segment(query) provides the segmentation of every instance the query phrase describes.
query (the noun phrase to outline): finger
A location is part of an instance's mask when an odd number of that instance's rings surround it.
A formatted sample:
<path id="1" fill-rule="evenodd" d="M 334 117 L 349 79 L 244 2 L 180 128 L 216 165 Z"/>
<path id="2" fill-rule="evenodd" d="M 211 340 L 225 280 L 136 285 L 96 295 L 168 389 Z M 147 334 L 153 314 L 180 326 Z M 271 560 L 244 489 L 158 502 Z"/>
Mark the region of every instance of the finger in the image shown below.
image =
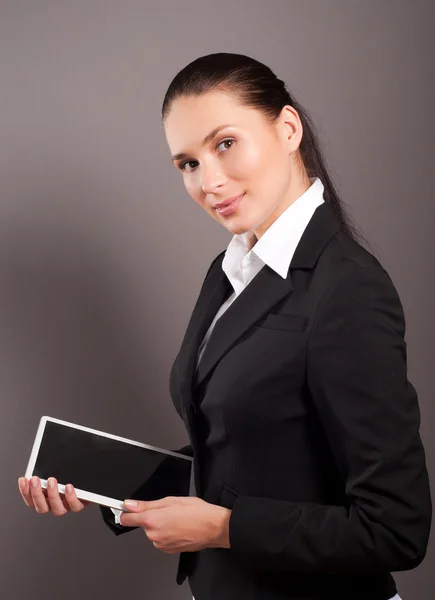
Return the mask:
<path id="1" fill-rule="evenodd" d="M 34 508 L 34 505 L 32 497 L 30 491 L 30 484 L 28 479 L 24 477 L 20 477 L 18 481 L 19 489 L 22 497 L 26 505 L 30 507 Z"/>
<path id="2" fill-rule="evenodd" d="M 148 520 L 149 513 L 144 512 L 138 513 L 122 512 L 120 516 L 120 521 L 121 525 L 129 527 L 137 527 L 150 528 L 150 524 Z"/>
<path id="3" fill-rule="evenodd" d="M 40 481 L 39 477 L 33 476 L 30 481 L 30 491 L 31 495 L 34 505 L 36 511 L 41 514 L 45 514 L 50 511 L 49 505 L 41 487 Z"/>
<path id="4" fill-rule="evenodd" d="M 73 485 L 68 483 L 65 487 L 65 498 L 72 512 L 78 512 L 82 510 L 87 504 L 87 500 L 80 500 L 77 496 Z"/>
<path id="5" fill-rule="evenodd" d="M 128 499 L 124 500 L 124 504 L 127 510 L 133 512 L 142 512 L 148 510 L 166 507 L 174 503 L 178 499 L 175 497 L 166 497 L 161 499 L 153 501 L 144 501 L 132 500 Z"/>
<path id="6" fill-rule="evenodd" d="M 138 514 L 133 513 L 121 512 L 119 519 L 120 524 L 126 527 L 130 527 L 139 526 L 138 518 Z"/>
<path id="7" fill-rule="evenodd" d="M 125 509 L 128 511 L 135 512 L 142 512 L 148 509 L 149 502 L 145 501 L 141 501 L 126 499 L 124 502 Z"/>
<path id="8" fill-rule="evenodd" d="M 64 504 L 58 490 L 58 485 L 57 481 L 54 477 L 50 477 L 47 481 L 47 492 L 48 502 L 52 513 L 56 516 L 62 516 L 68 512 L 69 512 L 69 507 Z"/>

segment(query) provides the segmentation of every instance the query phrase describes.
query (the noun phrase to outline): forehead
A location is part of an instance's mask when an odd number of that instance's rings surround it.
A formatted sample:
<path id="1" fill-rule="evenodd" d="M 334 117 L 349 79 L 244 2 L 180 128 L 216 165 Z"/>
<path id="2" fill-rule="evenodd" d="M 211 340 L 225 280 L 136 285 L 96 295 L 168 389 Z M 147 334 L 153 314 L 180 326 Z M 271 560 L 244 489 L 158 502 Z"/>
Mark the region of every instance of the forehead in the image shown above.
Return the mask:
<path id="1" fill-rule="evenodd" d="M 185 148 L 201 143 L 205 136 L 209 134 L 214 128 L 226 123 L 240 128 L 250 128 L 261 122 L 260 111 L 241 105 L 237 100 L 235 96 L 221 92 L 210 92 L 201 96 L 184 96 L 176 99 L 173 103 L 164 124 L 165 135 L 172 153 L 181 151 Z"/>

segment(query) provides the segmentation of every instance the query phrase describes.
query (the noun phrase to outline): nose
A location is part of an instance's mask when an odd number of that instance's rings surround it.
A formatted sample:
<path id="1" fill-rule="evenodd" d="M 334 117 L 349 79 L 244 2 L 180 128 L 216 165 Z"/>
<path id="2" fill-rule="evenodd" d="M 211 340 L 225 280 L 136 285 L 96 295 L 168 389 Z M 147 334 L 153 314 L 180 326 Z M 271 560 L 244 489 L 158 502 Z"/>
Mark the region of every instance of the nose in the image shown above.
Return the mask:
<path id="1" fill-rule="evenodd" d="M 225 183 L 225 179 L 223 173 L 215 167 L 211 166 L 210 167 L 202 169 L 202 191 L 206 194 L 213 194 Z"/>

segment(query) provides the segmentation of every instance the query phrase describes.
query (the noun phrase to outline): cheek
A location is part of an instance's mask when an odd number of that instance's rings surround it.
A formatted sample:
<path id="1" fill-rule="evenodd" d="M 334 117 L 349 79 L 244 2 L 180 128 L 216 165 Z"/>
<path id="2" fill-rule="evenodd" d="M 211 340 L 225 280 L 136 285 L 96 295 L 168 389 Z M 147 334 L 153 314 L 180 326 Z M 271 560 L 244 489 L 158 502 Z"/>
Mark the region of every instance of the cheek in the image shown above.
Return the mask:
<path id="1" fill-rule="evenodd" d="M 187 183 L 185 181 L 185 186 L 186 190 L 195 202 L 197 204 L 202 208 L 208 212 L 210 212 L 210 208 L 207 207 L 204 201 L 204 195 L 200 185 L 195 183 L 193 179 L 191 182 Z"/>
<path id="2" fill-rule="evenodd" d="M 269 191 L 276 186 L 277 181 L 276 177 L 282 174 L 282 154 L 273 141 L 266 138 L 259 144 L 253 144 L 247 145 L 237 154 L 237 160 L 234 160 L 231 171 L 231 175 L 236 178 L 245 181 L 248 189 L 261 193 L 265 191 Z"/>
<path id="3" fill-rule="evenodd" d="M 196 182 L 194 177 L 190 176 L 185 179 L 184 183 L 187 193 L 192 197 L 194 201 L 201 205 L 202 201 L 203 194 L 200 186 L 198 182 Z"/>
<path id="4" fill-rule="evenodd" d="M 236 159 L 230 162 L 231 167 L 230 172 L 231 176 L 238 179 L 253 180 L 259 177 L 264 165 L 264 158 L 261 149 L 253 145 L 245 145 L 237 154 Z"/>

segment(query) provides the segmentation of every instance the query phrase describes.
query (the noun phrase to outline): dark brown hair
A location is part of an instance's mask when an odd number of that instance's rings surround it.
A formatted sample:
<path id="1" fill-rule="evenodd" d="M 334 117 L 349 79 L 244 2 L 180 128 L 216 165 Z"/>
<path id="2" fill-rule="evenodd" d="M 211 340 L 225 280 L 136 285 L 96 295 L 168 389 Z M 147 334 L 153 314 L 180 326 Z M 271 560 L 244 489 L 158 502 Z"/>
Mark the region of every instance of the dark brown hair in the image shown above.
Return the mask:
<path id="1" fill-rule="evenodd" d="M 270 123 L 274 123 L 280 115 L 282 108 L 286 105 L 292 106 L 298 113 L 303 129 L 303 134 L 299 148 L 301 160 L 309 178 L 319 177 L 324 185 L 324 200 L 329 202 L 335 214 L 345 230 L 358 243 L 368 244 L 360 230 L 351 219 L 330 178 L 318 141 L 313 123 L 307 112 L 288 91 L 284 82 L 276 76 L 270 68 L 258 61 L 245 55 L 230 53 L 214 53 L 198 58 L 179 71 L 168 87 L 162 106 L 162 122 L 166 118 L 175 99 L 184 96 L 199 96 L 211 91 L 219 91 L 234 94 L 242 105 L 262 111 Z"/>

